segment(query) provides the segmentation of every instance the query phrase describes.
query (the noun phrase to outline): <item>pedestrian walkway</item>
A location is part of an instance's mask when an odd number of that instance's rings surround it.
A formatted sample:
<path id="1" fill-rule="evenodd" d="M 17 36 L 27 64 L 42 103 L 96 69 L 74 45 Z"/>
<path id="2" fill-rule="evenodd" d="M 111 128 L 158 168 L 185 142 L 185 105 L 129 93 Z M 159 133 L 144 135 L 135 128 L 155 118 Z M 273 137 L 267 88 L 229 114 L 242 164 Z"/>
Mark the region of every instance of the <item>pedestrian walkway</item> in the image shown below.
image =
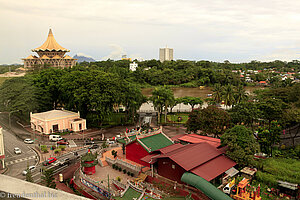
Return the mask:
<path id="1" fill-rule="evenodd" d="M 74 140 L 68 140 L 69 144 L 69 146 L 70 148 L 77 147 L 76 142 L 75 144 Z"/>
<path id="2" fill-rule="evenodd" d="M 36 159 L 36 156 L 32 156 L 24 158 L 23 158 L 11 161 L 6 162 L 6 165 L 10 165 L 15 164 L 17 163 L 26 161 L 32 159 Z"/>

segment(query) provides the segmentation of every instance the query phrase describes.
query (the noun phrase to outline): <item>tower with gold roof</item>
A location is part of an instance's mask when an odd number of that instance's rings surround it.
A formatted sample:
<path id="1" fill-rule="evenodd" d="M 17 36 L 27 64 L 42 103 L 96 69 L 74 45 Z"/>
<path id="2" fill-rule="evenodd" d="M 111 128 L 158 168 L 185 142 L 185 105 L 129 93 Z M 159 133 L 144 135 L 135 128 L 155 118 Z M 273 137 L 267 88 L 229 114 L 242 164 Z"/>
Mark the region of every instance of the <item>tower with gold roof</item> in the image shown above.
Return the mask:
<path id="1" fill-rule="evenodd" d="M 51 29 L 50 28 L 49 33 L 47 39 L 42 46 L 39 47 L 32 50 L 32 52 L 36 52 L 37 53 L 39 57 L 35 56 L 36 55 L 31 55 L 26 58 L 22 59 L 24 62 L 24 68 L 26 69 L 30 69 L 36 66 L 41 65 L 43 66 L 48 65 L 52 67 L 59 67 L 63 68 L 67 67 L 71 67 L 75 65 L 77 61 L 73 58 L 67 55 L 65 55 L 65 53 L 71 51 L 69 50 L 64 48 L 57 43 L 54 37 Z"/>

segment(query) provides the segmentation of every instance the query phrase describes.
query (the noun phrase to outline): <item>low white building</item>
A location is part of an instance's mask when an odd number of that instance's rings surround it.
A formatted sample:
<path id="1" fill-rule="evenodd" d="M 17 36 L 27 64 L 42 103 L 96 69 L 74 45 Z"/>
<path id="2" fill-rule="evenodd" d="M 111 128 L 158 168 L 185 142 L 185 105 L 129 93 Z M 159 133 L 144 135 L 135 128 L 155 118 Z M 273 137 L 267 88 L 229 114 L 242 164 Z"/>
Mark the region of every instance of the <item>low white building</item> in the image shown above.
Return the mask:
<path id="1" fill-rule="evenodd" d="M 130 63 L 130 68 L 128 68 L 132 71 L 136 71 L 136 70 L 138 66 L 138 64 L 134 62 L 132 63 Z"/>
<path id="2" fill-rule="evenodd" d="M 81 118 L 80 117 L 80 113 L 78 112 L 73 112 L 65 110 L 53 110 L 49 111 L 40 113 L 30 113 L 31 121 L 31 128 L 36 131 L 38 131 L 45 134 L 49 134 L 57 132 L 70 131 L 72 131 L 77 132 L 88 129 L 86 127 L 86 120 Z"/>

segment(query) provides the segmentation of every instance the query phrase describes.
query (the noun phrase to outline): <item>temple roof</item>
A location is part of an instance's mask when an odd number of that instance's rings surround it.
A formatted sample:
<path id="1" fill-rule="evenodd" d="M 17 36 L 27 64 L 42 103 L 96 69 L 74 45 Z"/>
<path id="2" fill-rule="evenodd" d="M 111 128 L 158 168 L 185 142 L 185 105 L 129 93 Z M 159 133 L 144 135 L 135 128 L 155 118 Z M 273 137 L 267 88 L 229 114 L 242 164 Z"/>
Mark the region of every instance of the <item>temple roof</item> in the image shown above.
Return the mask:
<path id="1" fill-rule="evenodd" d="M 57 43 L 54 37 L 51 29 L 50 28 L 49 33 L 47 39 L 42 46 L 39 47 L 32 50 L 33 51 L 35 52 L 40 51 L 47 51 L 45 50 L 52 51 L 64 51 L 69 52 L 69 50 L 64 48 Z"/>
<path id="2" fill-rule="evenodd" d="M 63 58 L 66 59 L 74 59 L 68 55 L 67 55 Z"/>
<path id="3" fill-rule="evenodd" d="M 50 59 L 48 56 L 44 55 L 40 58 L 45 59 Z"/>

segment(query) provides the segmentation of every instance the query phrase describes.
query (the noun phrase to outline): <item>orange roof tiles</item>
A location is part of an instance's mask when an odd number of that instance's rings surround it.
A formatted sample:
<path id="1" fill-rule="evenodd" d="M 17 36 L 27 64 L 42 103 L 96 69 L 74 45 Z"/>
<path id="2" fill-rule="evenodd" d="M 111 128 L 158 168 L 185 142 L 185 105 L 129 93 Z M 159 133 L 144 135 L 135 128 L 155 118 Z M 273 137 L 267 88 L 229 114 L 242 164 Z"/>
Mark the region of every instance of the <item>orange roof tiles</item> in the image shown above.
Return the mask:
<path id="1" fill-rule="evenodd" d="M 50 28 L 49 33 L 47 39 L 42 46 L 38 47 L 31 51 L 47 51 L 45 50 L 54 51 L 52 50 L 57 51 L 64 51 L 68 52 L 69 50 L 64 48 L 57 43 L 54 37 L 51 29 Z"/>

